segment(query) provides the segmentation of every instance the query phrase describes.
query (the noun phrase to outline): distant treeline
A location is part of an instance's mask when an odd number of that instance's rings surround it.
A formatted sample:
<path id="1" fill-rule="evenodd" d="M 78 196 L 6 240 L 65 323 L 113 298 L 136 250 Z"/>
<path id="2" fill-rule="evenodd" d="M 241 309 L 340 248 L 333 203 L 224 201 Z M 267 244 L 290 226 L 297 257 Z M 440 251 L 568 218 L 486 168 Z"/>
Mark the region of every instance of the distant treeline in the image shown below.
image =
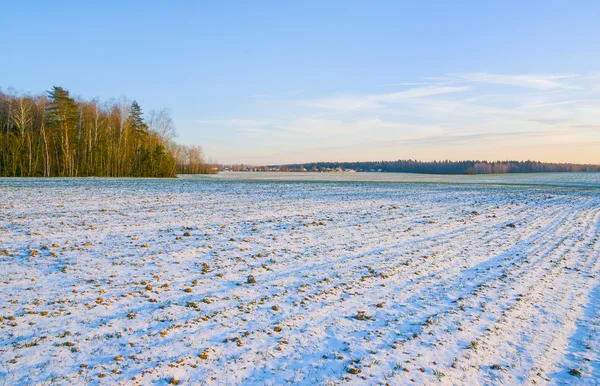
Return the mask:
<path id="1" fill-rule="evenodd" d="M 562 172 L 600 172 L 600 165 L 591 165 L 556 163 L 547 163 L 532 161 L 499 161 L 495 162 L 479 161 L 442 161 L 424 162 L 413 160 L 400 160 L 396 161 L 354 162 L 320 162 L 304 164 L 297 164 L 274 166 L 269 166 L 292 171 L 305 169 L 309 171 L 334 170 L 339 167 L 345 170 L 350 169 L 366 172 L 373 171 L 438 174 L 492 174 L 515 173 Z"/>
<path id="2" fill-rule="evenodd" d="M 97 100 L 85 101 L 71 97 L 68 91 L 60 87 L 54 87 L 45 95 L 26 95 L 0 92 L 0 176 L 41 177 L 59 176 L 63 177 L 86 176 L 127 177 L 173 177 L 179 173 L 208 173 L 210 169 L 199 146 L 185 146 L 173 142 L 175 130 L 168 110 L 151 111 L 147 118 L 143 117 L 142 110 L 136 101 L 114 100 L 104 103 Z"/>

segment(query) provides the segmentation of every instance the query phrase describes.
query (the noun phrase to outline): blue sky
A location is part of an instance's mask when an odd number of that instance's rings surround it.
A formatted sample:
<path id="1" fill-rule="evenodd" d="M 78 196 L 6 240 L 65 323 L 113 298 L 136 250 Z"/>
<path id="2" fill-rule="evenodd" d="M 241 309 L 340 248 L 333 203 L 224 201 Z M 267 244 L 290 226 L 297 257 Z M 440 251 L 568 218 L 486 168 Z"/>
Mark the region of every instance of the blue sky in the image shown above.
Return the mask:
<path id="1" fill-rule="evenodd" d="M 86 99 L 126 96 L 139 102 L 146 111 L 166 107 L 171 109 L 181 142 L 202 145 L 207 155 L 221 162 L 270 163 L 306 162 L 319 160 L 440 159 L 536 159 L 547 161 L 600 163 L 600 1 L 275 1 L 113 1 L 93 2 L 7 1 L 3 3 L 0 27 L 0 87 L 38 93 L 57 84 Z"/>

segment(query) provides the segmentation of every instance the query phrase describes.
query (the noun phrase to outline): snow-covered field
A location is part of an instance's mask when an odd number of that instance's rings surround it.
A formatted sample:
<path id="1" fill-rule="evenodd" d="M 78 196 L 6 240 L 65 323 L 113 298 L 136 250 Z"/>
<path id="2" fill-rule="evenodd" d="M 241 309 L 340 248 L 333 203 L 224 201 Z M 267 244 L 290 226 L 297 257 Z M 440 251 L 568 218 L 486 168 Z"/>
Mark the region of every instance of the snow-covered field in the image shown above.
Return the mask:
<path id="1" fill-rule="evenodd" d="M 169 180 L 95 179 L 0 179 L 0 385 L 37 384 L 252 384 L 265 385 L 310 384 L 600 384 L 600 177 L 588 174 L 580 184 L 577 175 L 549 176 L 549 185 L 538 175 L 506 182 L 449 179 L 371 182 L 354 172 L 362 182 L 269 181 L 222 177 Z"/>

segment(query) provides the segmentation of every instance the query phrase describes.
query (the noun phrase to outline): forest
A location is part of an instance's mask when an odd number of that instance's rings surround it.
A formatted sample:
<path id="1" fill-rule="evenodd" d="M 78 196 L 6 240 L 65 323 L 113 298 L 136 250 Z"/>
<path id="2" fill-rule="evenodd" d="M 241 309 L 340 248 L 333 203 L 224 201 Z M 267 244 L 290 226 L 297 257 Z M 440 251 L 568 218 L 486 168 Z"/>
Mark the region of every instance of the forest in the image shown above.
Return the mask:
<path id="1" fill-rule="evenodd" d="M 334 170 L 339 167 L 345 170 L 349 169 L 366 172 L 373 171 L 414 173 L 433 174 L 493 174 L 516 173 L 563 172 L 600 172 L 600 165 L 590 165 L 563 163 L 545 163 L 537 161 L 498 161 L 494 162 L 482 161 L 441 161 L 425 162 L 413 160 L 399 160 L 397 161 L 353 162 L 320 162 L 304 164 L 278 165 L 269 166 L 269 168 L 278 168 L 282 170 L 297 171 L 305 169 L 311 171 Z"/>
<path id="2" fill-rule="evenodd" d="M 102 102 L 98 100 L 87 101 L 72 97 L 67 89 L 54 87 L 44 95 L 30 95 L 14 92 L 0 92 L 0 177 L 69 177 L 84 176 L 119 177 L 174 177 L 178 174 L 197 174 L 210 173 L 212 169 L 205 160 L 201 147 L 177 144 L 173 139 L 177 133 L 168 109 L 152 110 L 145 118 L 139 103 L 124 98 Z"/>

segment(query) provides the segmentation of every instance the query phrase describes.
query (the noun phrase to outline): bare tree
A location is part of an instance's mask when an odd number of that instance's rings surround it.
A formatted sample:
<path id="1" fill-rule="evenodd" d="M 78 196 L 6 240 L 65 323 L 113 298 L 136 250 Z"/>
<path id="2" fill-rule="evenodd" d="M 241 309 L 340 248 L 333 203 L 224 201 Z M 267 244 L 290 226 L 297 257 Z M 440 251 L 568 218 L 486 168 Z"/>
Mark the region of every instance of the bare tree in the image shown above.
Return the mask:
<path id="1" fill-rule="evenodd" d="M 177 133 L 172 119 L 170 110 L 164 108 L 160 110 L 151 110 L 148 115 L 147 123 L 150 131 L 156 133 L 164 140 L 171 140 L 176 137 Z"/>

